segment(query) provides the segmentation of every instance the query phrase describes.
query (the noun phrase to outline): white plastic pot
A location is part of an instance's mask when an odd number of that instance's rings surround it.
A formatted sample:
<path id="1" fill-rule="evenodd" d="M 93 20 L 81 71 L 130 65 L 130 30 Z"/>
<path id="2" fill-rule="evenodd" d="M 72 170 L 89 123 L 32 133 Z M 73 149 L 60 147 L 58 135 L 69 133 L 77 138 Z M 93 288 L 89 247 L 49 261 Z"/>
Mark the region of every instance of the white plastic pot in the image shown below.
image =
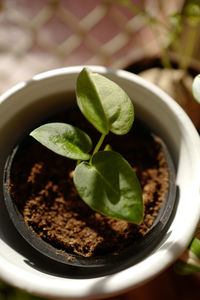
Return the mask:
<path id="1" fill-rule="evenodd" d="M 80 279 L 80 274 L 75 274 L 70 266 L 62 265 L 53 262 L 47 263 L 42 256 L 29 246 L 17 232 L 8 217 L 3 198 L 2 185 L 0 192 L 0 278 L 12 285 L 32 293 L 51 298 L 62 299 L 94 298 L 110 296 L 130 290 L 150 280 L 174 262 L 187 246 L 192 237 L 199 220 L 200 204 L 200 182 L 199 178 L 200 162 L 200 139 L 191 121 L 177 103 L 158 88 L 137 76 L 122 70 L 109 70 L 103 67 L 89 66 L 96 72 L 104 74 L 119 84 L 127 92 L 134 102 L 136 114 L 142 120 L 156 133 L 163 138 L 171 153 L 176 167 L 176 182 L 178 190 L 177 207 L 171 225 L 162 240 L 153 252 L 140 262 L 122 271 L 103 277 Z M 35 76 L 32 80 L 19 84 L 0 97 L 0 166 L 1 182 L 6 159 L 14 145 L 23 134 L 24 130 L 27 131 L 35 122 L 40 120 L 51 110 L 55 111 L 72 101 L 71 93 L 75 90 L 76 79 L 83 66 L 54 70 Z M 58 95 L 69 92 L 69 97 L 63 98 Z"/>

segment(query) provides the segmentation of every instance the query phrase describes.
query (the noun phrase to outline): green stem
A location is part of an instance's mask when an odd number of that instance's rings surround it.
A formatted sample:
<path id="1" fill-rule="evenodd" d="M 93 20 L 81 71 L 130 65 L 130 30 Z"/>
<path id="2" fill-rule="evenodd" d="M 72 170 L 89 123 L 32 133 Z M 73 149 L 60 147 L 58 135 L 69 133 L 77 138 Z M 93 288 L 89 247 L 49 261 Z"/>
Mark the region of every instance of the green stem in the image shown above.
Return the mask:
<path id="1" fill-rule="evenodd" d="M 90 162 L 91 163 L 92 158 L 94 155 L 94 154 L 98 152 L 105 138 L 106 134 L 102 134 L 95 148 L 94 149 L 94 150 L 91 157 Z"/>
<path id="2" fill-rule="evenodd" d="M 189 41 L 186 46 L 181 65 L 182 69 L 186 70 L 188 67 L 190 63 L 191 58 L 194 50 L 196 40 L 197 32 L 197 28 L 194 26 L 192 26 L 192 27 L 189 31 L 188 35 L 189 39 L 188 39 Z"/>
<path id="3" fill-rule="evenodd" d="M 76 165 L 76 166 L 80 164 L 81 162 L 81 160 L 77 160 Z"/>
<path id="4" fill-rule="evenodd" d="M 164 68 L 170 68 L 171 70 L 172 66 L 169 56 L 169 49 L 165 49 L 161 50 L 161 63 Z"/>

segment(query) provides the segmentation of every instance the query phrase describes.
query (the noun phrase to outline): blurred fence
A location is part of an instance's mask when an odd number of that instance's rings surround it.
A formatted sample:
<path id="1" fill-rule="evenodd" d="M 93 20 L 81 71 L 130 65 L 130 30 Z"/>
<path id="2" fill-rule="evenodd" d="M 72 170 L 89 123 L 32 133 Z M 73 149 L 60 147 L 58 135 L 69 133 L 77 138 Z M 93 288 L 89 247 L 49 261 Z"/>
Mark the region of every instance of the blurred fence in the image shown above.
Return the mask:
<path id="1" fill-rule="evenodd" d="M 143 8 L 151 10 L 156 14 L 167 13 L 180 7 L 181 1 L 168 0 L 167 2 L 158 0 L 139 1 L 135 0 L 48 0 L 36 0 L 32 1 L 20 0 L 10 0 L 4 1 L 0 0 L 0 93 L 14 84 L 18 82 L 29 78 L 36 73 L 55 68 L 81 64 L 98 64 L 118 68 L 123 68 L 129 63 L 146 53 L 151 54 L 160 50 L 156 42 L 155 35 L 146 25 L 142 16 L 138 14 L 128 3 L 138 6 L 138 9 Z"/>

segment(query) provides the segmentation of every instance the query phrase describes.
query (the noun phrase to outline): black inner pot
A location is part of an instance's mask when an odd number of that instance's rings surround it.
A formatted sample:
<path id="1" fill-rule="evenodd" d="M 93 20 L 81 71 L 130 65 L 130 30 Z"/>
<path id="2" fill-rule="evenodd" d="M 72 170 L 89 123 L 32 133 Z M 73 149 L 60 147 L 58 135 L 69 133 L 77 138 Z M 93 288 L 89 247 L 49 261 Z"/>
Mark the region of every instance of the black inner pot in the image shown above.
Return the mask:
<path id="1" fill-rule="evenodd" d="M 152 68 L 164 68 L 160 57 L 146 57 L 133 63 L 125 67 L 125 70 L 130 72 L 132 73 L 139 74 L 139 73 Z M 187 70 L 190 75 L 194 77 L 199 74 L 199 72 L 195 67 L 194 65 L 190 66 L 189 67 Z M 176 63 L 176 59 L 172 58 L 171 60 L 170 58 L 171 67 L 174 69 L 178 69 L 179 67 L 177 61 Z"/>
<path id="2" fill-rule="evenodd" d="M 17 230 L 30 245 L 44 255 L 57 262 L 65 265 L 69 265 L 75 273 L 80 271 L 81 267 L 81 273 L 80 277 L 83 278 L 103 276 L 122 270 L 135 264 L 147 257 L 155 248 L 158 243 L 163 239 L 170 225 L 173 218 L 173 211 L 174 213 L 177 194 L 175 182 L 175 170 L 171 156 L 165 144 L 162 141 L 162 148 L 168 165 L 169 173 L 169 189 L 162 206 L 160 209 L 155 221 L 146 235 L 124 249 L 117 255 L 96 256 L 96 257 L 89 258 L 70 253 L 69 254 L 72 259 L 66 259 L 66 253 L 63 252 L 54 247 L 40 238 L 27 226 L 21 213 L 18 207 L 12 198 L 9 187 L 9 184 L 12 179 L 12 166 L 22 150 L 22 145 L 29 144 L 26 137 L 14 148 L 7 161 L 4 172 L 4 181 L 3 185 L 4 189 L 4 196 L 9 215 Z M 54 117 L 49 121 L 62 121 L 67 117 L 59 116 L 59 118 Z"/>

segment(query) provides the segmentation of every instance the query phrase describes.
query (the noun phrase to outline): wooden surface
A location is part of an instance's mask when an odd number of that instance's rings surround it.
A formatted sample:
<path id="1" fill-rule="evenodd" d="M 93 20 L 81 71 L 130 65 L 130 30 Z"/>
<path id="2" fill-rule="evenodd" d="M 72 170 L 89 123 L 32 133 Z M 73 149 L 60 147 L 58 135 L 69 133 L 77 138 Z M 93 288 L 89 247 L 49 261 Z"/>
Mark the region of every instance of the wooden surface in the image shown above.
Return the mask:
<path id="1" fill-rule="evenodd" d="M 200 273 L 198 274 L 186 276 L 180 276 L 174 272 L 173 268 L 170 268 L 156 278 L 141 287 L 127 293 L 123 294 L 119 296 L 108 298 L 108 300 L 196 300 L 200 300 Z"/>

